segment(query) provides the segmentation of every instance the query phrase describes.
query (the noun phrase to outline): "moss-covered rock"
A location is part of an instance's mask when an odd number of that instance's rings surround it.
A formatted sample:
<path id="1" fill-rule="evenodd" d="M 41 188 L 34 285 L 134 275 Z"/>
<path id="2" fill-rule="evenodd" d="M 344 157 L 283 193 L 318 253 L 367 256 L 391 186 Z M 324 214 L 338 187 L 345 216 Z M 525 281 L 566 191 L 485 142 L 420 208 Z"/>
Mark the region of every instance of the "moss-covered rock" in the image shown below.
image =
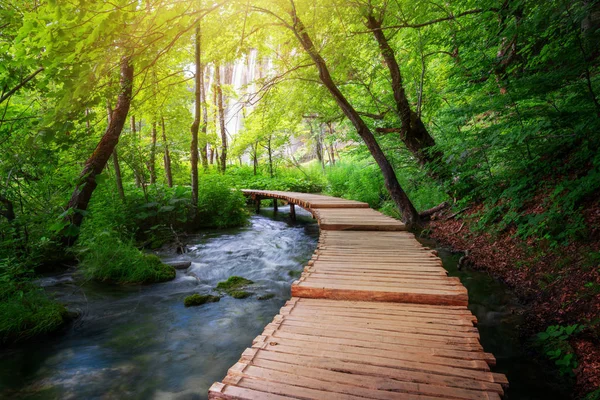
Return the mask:
<path id="1" fill-rule="evenodd" d="M 253 294 L 250 292 L 245 291 L 241 290 L 237 290 L 239 291 L 232 291 L 228 292 L 229 295 L 236 299 L 243 299 L 251 296 Z"/>
<path id="2" fill-rule="evenodd" d="M 218 282 L 217 289 L 227 291 L 233 291 L 254 283 L 254 282 L 248 279 L 242 277 L 236 276 L 231 276 L 225 281 Z"/>
<path id="3" fill-rule="evenodd" d="M 206 295 L 195 294 L 188 296 L 184 299 L 184 303 L 185 307 L 197 306 L 202 305 L 206 303 L 211 303 L 220 301 L 220 296 Z"/>
<path id="4" fill-rule="evenodd" d="M 257 299 L 260 300 L 267 300 L 271 299 L 275 297 L 275 294 L 271 293 L 267 294 L 265 294 L 258 297 Z"/>

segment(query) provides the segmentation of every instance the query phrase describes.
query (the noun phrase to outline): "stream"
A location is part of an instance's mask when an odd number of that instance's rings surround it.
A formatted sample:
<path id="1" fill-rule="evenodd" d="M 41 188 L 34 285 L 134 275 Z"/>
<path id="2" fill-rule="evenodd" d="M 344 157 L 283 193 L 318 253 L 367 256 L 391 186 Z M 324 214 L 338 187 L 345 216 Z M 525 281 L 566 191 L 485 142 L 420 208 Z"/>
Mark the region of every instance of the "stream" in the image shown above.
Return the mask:
<path id="1" fill-rule="evenodd" d="M 289 207 L 280 207 L 278 215 L 268 208 L 251 217 L 248 227 L 227 230 L 202 232 L 186 239 L 190 251 L 182 256 L 165 251 L 157 254 L 165 261 L 192 261 L 190 269 L 177 271 L 176 280 L 160 284 L 124 287 L 90 282 L 81 283 L 73 271 L 43 278 L 38 282 L 70 309 L 81 312 L 81 317 L 62 334 L 22 344 L 0 351 L 0 399 L 155 399 L 194 400 L 207 398 L 207 391 L 212 383 L 221 379 L 290 296 L 290 285 L 312 255 L 318 241 L 318 227 L 307 212 L 297 207 L 298 222 L 291 224 L 288 217 Z M 440 256 L 451 275 L 458 276 L 469 290 L 470 308 L 478 318 L 482 344 L 487 352 L 493 352 L 499 361 L 495 371 L 506 373 L 511 383 L 507 399 L 566 399 L 565 389 L 548 381 L 543 370 L 524 351 L 518 337 L 518 327 L 521 322 L 520 306 L 507 288 L 484 273 L 469 270 L 457 271 L 458 255 L 439 248 Z M 240 300 L 225 296 L 218 302 L 185 309 L 183 299 L 192 293 L 213 294 L 217 283 L 233 275 L 243 276 L 256 282 L 248 289 L 254 296 Z M 259 300 L 258 296 L 273 294 L 269 300 Z M 436 247 L 434 242 L 422 241 L 425 246 Z"/>

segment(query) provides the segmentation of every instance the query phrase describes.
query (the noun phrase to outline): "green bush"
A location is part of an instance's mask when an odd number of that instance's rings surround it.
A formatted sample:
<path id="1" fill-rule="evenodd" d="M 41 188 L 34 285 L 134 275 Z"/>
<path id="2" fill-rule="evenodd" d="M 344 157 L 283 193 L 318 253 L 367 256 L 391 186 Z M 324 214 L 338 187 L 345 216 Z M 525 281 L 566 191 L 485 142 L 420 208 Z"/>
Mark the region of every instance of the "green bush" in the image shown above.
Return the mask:
<path id="1" fill-rule="evenodd" d="M 121 241 L 116 235 L 106 232 L 78 246 L 78 257 L 80 261 L 80 268 L 87 278 L 105 282 L 124 284 L 154 283 L 167 281 L 175 278 L 176 272 L 173 267 L 162 263 L 160 259 L 154 255 L 144 254 L 130 242 Z"/>
<path id="2" fill-rule="evenodd" d="M 203 227 L 220 228 L 239 226 L 243 225 L 247 222 L 248 214 L 246 207 L 246 200 L 244 196 L 240 191 L 232 189 L 229 181 L 220 175 L 203 175 L 200 181 L 199 186 L 198 217 L 199 224 Z"/>

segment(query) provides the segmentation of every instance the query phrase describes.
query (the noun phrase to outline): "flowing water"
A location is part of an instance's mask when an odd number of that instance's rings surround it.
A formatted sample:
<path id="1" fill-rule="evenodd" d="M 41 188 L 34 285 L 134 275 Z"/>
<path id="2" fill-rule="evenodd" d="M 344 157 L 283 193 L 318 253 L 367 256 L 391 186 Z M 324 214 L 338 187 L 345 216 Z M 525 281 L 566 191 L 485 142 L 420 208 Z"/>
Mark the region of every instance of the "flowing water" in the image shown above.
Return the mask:
<path id="1" fill-rule="evenodd" d="M 72 272 L 43 279 L 39 282 L 70 308 L 83 314 L 65 333 L 36 342 L 27 342 L 0 353 L 0 399 L 174 399 L 179 400 L 206 399 L 209 386 L 224 377 L 228 368 L 238 360 L 242 352 L 272 319 L 290 295 L 290 284 L 314 251 L 318 237 L 318 228 L 306 212 L 297 207 L 298 223 L 290 224 L 287 220 L 287 207 L 281 207 L 278 215 L 265 208 L 260 215 L 252 217 L 250 226 L 232 230 L 202 233 L 186 240 L 190 247 L 189 253 L 175 257 L 171 251 L 160 254 L 165 261 L 193 261 L 189 269 L 178 272 L 175 280 L 166 283 L 144 286 L 122 287 L 93 283 L 81 284 Z M 440 256 L 451 275 L 458 276 L 469 291 L 470 308 L 478 318 L 482 344 L 486 351 L 494 353 L 498 360 L 496 371 L 506 373 L 512 385 L 507 394 L 509 399 L 567 399 L 566 389 L 546 376 L 543 366 L 538 365 L 524 350 L 518 336 L 518 327 L 522 323 L 521 308 L 510 291 L 484 273 L 457 269 L 458 256 L 439 248 Z M 255 293 L 251 298 L 238 300 L 225 296 L 219 302 L 188 308 L 183 307 L 183 299 L 193 293 L 213 293 L 217 283 L 233 275 L 243 276 L 256 282 L 249 290 Z M 275 298 L 260 301 L 258 296 L 273 293 Z M 436 247 L 436 243 L 423 241 L 426 246 Z"/>
<path id="2" fill-rule="evenodd" d="M 79 310 L 83 315 L 66 334 L 36 342 L 30 342 L 0 353 L 0 398 L 55 399 L 206 399 L 209 386 L 224 377 L 228 368 L 236 362 L 244 350 L 272 319 L 290 295 L 290 283 L 312 255 L 318 239 L 318 228 L 308 214 L 298 210 L 298 223 L 291 225 L 285 221 L 285 213 L 274 219 L 266 215 L 252 216 L 250 226 L 238 229 L 205 233 L 186 239 L 191 251 L 185 255 L 159 254 L 166 260 L 190 260 L 194 264 L 187 270 L 178 272 L 175 280 L 165 283 L 145 286 L 125 287 L 87 283 L 81 287 L 71 273 L 42 279 L 41 283 L 72 310 Z M 218 302 L 185 309 L 182 299 L 193 293 L 210 293 L 217 284 L 233 275 L 241 276 L 256 282 L 248 290 L 255 293 L 252 297 L 240 300 L 225 296 Z M 260 301 L 258 296 L 274 293 L 274 298 Z"/>

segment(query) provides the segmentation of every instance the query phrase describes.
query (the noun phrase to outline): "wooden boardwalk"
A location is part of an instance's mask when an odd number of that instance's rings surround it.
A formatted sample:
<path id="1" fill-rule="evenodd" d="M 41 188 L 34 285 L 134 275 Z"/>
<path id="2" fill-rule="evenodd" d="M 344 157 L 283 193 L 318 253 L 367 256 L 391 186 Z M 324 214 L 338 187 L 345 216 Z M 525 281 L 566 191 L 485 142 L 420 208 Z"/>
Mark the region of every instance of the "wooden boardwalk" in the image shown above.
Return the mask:
<path id="1" fill-rule="evenodd" d="M 417 400 L 440 399 L 499 399 L 508 383 L 504 375 L 493 373 L 489 367 L 496 364 L 493 355 L 484 352 L 480 344 L 475 317 L 467 308 L 467 292 L 458 279 L 448 276 L 435 252 L 425 248 L 397 221 L 371 209 L 364 203 L 318 195 L 284 192 L 246 190 L 245 194 L 255 199 L 275 198 L 299 205 L 311 212 L 319 222 L 321 232 L 318 247 L 299 280 L 292 284 L 292 297 L 230 370 L 223 380 L 212 385 L 209 391 L 209 399 L 244 399 L 263 400 L 298 399 L 323 400 L 350 399 L 398 399 Z"/>

